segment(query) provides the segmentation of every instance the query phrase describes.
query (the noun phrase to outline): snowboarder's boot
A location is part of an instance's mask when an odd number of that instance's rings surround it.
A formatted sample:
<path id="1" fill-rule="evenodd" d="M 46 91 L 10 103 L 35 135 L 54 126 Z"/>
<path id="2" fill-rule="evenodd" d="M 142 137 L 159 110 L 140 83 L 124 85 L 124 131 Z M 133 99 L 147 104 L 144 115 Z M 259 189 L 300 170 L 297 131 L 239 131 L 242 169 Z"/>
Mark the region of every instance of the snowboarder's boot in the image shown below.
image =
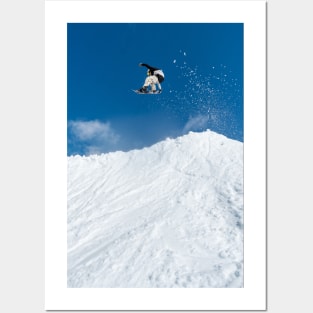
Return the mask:
<path id="1" fill-rule="evenodd" d="M 148 91 L 146 86 L 144 86 L 138 90 L 139 92 L 143 93 L 147 93 Z"/>

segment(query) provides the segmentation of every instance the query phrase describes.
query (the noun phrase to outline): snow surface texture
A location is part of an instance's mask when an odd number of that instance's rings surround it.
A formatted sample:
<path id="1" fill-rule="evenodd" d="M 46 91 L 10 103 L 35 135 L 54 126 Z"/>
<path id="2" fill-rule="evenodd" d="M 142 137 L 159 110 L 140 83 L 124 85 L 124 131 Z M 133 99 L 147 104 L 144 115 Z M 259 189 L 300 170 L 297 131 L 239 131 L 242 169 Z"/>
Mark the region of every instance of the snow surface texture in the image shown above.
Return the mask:
<path id="1" fill-rule="evenodd" d="M 194 288 L 243 287 L 243 143 L 225 137 L 208 130 L 201 133 L 190 133 L 184 136 L 163 141 L 145 149 L 88 156 L 68 156 L 68 287 L 142 288 L 155 287 L 168 288 L 175 287 L 179 288 L 190 287 Z"/>

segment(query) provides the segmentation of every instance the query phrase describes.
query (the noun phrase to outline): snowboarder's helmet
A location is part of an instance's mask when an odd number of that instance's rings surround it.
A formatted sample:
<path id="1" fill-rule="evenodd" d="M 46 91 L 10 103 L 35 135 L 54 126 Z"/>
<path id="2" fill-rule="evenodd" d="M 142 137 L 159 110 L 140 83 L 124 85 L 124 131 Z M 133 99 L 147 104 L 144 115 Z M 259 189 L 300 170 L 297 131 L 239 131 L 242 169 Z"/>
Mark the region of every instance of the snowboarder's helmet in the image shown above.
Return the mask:
<path id="1" fill-rule="evenodd" d="M 151 74 L 150 70 L 148 68 L 147 72 L 147 76 L 150 76 Z"/>

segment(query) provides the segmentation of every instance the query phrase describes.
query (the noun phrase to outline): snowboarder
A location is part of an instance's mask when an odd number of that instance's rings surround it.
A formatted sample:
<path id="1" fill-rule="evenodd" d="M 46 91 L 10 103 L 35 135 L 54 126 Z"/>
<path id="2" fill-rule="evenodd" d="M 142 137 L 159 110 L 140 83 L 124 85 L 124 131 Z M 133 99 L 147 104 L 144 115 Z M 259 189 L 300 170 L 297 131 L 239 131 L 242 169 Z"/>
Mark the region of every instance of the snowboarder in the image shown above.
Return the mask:
<path id="1" fill-rule="evenodd" d="M 161 84 L 164 80 L 164 74 L 162 70 L 158 68 L 156 68 L 144 63 L 139 63 L 139 66 L 144 66 L 148 69 L 147 72 L 147 77 L 143 86 L 143 87 L 138 90 L 138 92 L 143 93 L 147 93 L 149 92 L 148 88 L 150 85 L 150 92 L 155 93 L 161 93 L 162 89 Z M 156 89 L 156 85 L 158 86 L 158 90 Z"/>

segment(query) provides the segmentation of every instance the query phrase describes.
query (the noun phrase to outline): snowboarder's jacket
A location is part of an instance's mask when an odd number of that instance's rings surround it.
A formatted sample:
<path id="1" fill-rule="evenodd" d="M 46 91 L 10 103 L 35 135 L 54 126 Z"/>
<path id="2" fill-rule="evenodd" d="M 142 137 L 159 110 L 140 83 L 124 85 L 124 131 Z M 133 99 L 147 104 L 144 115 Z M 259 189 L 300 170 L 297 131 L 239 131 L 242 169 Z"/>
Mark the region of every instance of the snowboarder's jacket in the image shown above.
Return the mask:
<path id="1" fill-rule="evenodd" d="M 162 70 L 158 68 L 156 68 L 144 63 L 141 63 L 138 65 L 147 67 L 150 71 L 151 75 L 153 75 L 157 77 L 160 84 L 161 83 L 164 81 L 164 74 Z"/>

